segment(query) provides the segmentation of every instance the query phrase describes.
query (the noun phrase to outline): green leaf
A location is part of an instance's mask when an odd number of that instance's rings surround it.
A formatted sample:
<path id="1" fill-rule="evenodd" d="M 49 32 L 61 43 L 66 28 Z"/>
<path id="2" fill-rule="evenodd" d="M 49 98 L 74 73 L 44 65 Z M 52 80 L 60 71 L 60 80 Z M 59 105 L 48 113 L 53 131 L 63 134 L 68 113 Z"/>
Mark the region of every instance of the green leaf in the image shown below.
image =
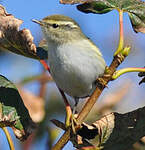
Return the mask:
<path id="1" fill-rule="evenodd" d="M 28 136 L 32 131 L 35 125 L 30 117 L 27 109 L 24 104 L 18 91 L 14 84 L 4 77 L 5 76 L 0 75 L 0 127 L 10 126 L 13 130 L 17 138 L 18 138 L 21 140 L 23 140 L 27 138 Z"/>
<path id="2" fill-rule="evenodd" d="M 86 13 L 91 13 L 102 14 L 107 13 L 114 9 L 121 10 L 123 10 L 123 12 L 127 12 L 131 21 L 132 25 L 133 28 L 135 32 L 140 32 L 145 33 L 145 2 L 138 0 L 86 0 L 84 3 L 77 6 L 78 10 L 79 10 Z"/>
<path id="3" fill-rule="evenodd" d="M 36 47 L 36 46 L 33 42 L 33 37 L 30 31 L 31 30 L 25 29 L 19 30 L 19 28 L 23 21 L 14 17 L 13 15 L 7 13 L 5 9 L 1 4 L 0 6 L 0 48 L 6 50 L 10 51 L 14 53 L 35 59 L 47 59 L 47 52 L 45 49 L 41 48 L 41 49 Z"/>

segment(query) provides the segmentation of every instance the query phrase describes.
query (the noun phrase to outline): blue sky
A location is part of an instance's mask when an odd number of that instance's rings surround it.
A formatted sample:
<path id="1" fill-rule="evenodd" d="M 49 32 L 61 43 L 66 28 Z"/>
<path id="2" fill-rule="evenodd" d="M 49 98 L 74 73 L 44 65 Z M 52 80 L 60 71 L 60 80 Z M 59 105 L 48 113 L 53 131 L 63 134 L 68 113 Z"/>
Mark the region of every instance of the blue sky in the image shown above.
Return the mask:
<path id="1" fill-rule="evenodd" d="M 76 9 L 75 5 L 65 5 L 59 4 L 59 0 L 3 0 L 2 3 L 5 7 L 8 13 L 12 14 L 17 18 L 22 19 L 24 22 L 20 28 L 27 28 L 31 31 L 34 38 L 34 42 L 37 43 L 42 36 L 41 31 L 38 25 L 34 24 L 30 19 L 41 19 L 48 15 L 55 14 L 61 14 L 69 16 L 76 20 L 80 25 L 84 33 L 93 40 L 96 45 L 100 48 L 106 61 L 108 65 L 112 59 L 113 52 L 117 46 L 118 38 L 118 15 L 117 11 L 113 11 L 107 14 L 101 15 L 89 14 L 85 14 L 80 12 Z M 13 81 L 18 81 L 28 74 L 31 75 L 39 73 L 41 67 L 39 63 L 34 60 L 20 56 L 9 54 L 6 59 L 5 57 L 1 58 L 0 73 L 4 75 Z M 135 66 L 141 67 L 145 65 L 145 34 L 139 33 L 137 34 L 133 32 L 129 19 L 127 14 L 124 14 L 124 25 L 125 29 L 124 32 L 127 37 L 125 41 L 131 41 L 132 46 L 132 50 L 131 54 L 126 61 L 122 64 L 120 68 L 125 67 Z M 123 76 L 122 79 L 118 79 L 112 87 L 113 88 L 117 87 L 120 82 L 124 79 L 131 78 L 132 82 L 136 82 L 134 86 L 139 88 L 141 94 L 144 90 L 145 86 L 138 87 L 139 78 L 138 78 L 136 73 L 132 73 L 127 76 Z M 34 84 L 27 88 L 34 92 L 38 93 Z M 135 103 L 138 104 L 137 99 L 135 99 L 136 96 L 132 94 L 131 96 Z M 21 72 L 21 70 L 26 69 L 27 67 L 27 71 Z M 140 98 L 144 95 L 138 95 Z M 132 108 L 133 102 L 130 107 L 130 109 Z"/>
<path id="2" fill-rule="evenodd" d="M 6 8 L 8 12 L 12 14 L 16 17 L 23 20 L 24 22 L 21 27 L 22 28 L 26 28 L 30 29 L 32 33 L 35 38 L 34 41 L 37 42 L 41 32 L 39 26 L 35 24 L 30 20 L 33 19 L 41 19 L 45 17 L 46 16 L 53 14 L 62 14 L 67 15 L 71 17 L 77 21 L 80 25 L 84 33 L 93 40 L 96 44 L 101 50 L 107 62 L 108 61 L 112 59 L 106 58 L 108 56 L 108 52 L 106 54 L 106 48 L 108 43 L 104 44 L 103 40 L 107 38 L 115 37 L 114 46 L 113 48 L 112 46 L 112 51 L 109 51 L 110 54 L 112 55 L 114 49 L 116 48 L 118 40 L 118 14 L 115 10 L 109 13 L 102 15 L 89 14 L 85 14 L 81 12 L 76 9 L 75 5 L 65 5 L 59 4 L 59 0 L 42 0 L 44 1 L 36 0 L 29 0 L 31 1 L 21 0 L 22 1 L 17 0 L 9 1 L 11 0 L 6 0 L 1 3 L 6 7 Z M 136 40 L 140 42 L 141 44 L 145 37 L 145 35 L 140 33 L 137 34 L 133 32 L 129 18 L 127 14 L 124 14 L 124 20 L 125 34 L 128 35 L 128 34 L 136 38 Z"/>

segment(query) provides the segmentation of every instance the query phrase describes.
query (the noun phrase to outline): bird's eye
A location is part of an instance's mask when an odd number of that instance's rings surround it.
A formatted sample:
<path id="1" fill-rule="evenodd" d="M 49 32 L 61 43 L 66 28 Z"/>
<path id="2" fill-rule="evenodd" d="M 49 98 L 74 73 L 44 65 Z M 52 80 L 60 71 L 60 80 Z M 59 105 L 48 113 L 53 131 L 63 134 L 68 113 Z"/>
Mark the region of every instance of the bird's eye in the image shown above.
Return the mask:
<path id="1" fill-rule="evenodd" d="M 57 28 L 58 26 L 58 24 L 52 24 L 53 29 L 54 28 Z"/>

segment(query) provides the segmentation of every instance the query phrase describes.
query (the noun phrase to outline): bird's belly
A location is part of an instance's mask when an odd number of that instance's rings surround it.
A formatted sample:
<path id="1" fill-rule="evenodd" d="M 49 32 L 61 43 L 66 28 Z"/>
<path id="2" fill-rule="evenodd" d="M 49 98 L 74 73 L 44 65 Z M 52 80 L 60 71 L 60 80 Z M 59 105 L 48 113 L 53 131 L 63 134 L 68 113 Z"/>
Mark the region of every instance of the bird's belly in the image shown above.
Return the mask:
<path id="1" fill-rule="evenodd" d="M 86 74 L 85 71 L 83 72 L 81 68 L 81 64 L 76 70 L 76 67 L 74 65 L 70 64 L 60 65 L 61 64 L 56 65 L 50 65 L 52 77 L 53 77 L 56 83 L 60 89 L 61 89 L 69 95 L 75 97 L 85 97 L 89 95 L 92 89 L 92 86 L 95 79 L 91 74 L 91 70 L 90 69 L 90 74 Z"/>
<path id="2" fill-rule="evenodd" d="M 69 95 L 75 97 L 85 97 L 91 94 L 95 87 L 94 88 L 94 83 L 96 79 L 99 75 L 103 74 L 105 67 L 100 64 L 99 65 L 100 59 L 98 59 L 98 55 L 93 55 L 83 51 L 79 51 L 71 50 L 63 51 L 63 49 L 62 48 L 61 53 L 54 51 L 50 53 L 49 54 L 49 58 L 50 68 L 51 74 L 57 85 L 62 90 Z"/>

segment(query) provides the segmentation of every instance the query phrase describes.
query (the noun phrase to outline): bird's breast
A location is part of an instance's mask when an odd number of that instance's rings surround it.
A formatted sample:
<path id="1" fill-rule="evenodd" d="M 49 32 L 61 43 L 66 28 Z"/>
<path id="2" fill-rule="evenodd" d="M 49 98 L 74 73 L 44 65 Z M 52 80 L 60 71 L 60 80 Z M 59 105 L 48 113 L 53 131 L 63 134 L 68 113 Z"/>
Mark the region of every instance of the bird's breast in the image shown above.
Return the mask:
<path id="1" fill-rule="evenodd" d="M 84 48 L 86 47 L 75 44 L 66 44 L 61 46 L 50 49 L 48 54 L 48 58 L 50 65 L 51 74 L 59 88 L 60 88 L 69 95 L 75 97 L 83 97 L 87 96 L 91 93 L 94 88 L 94 82 L 99 75 L 103 74 L 105 68 L 104 64 L 101 63 L 104 62 L 103 58 L 99 55 L 93 50 L 91 52 L 91 47 L 86 49 Z"/>

